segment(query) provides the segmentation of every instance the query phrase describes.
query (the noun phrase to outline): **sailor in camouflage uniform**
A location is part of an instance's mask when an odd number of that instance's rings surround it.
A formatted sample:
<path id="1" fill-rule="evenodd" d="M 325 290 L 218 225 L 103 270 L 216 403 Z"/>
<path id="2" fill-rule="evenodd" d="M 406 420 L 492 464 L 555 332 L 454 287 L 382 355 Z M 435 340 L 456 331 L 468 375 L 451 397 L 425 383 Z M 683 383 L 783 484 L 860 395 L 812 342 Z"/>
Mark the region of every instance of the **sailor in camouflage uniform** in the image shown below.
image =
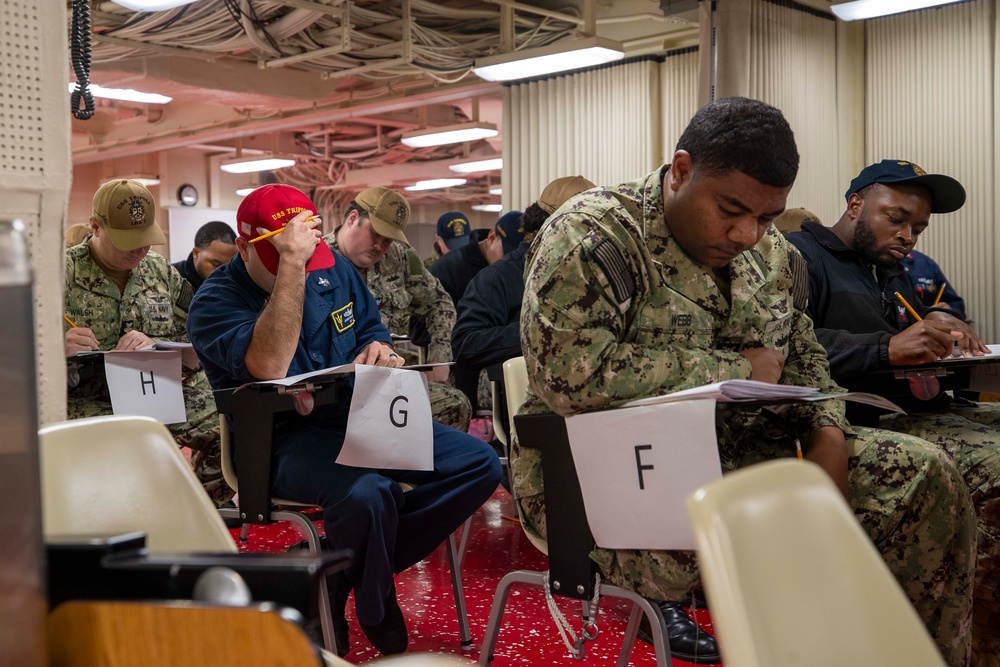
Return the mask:
<path id="1" fill-rule="evenodd" d="M 343 223 L 324 238 L 332 250 L 345 256 L 366 278 L 367 283 L 379 306 L 382 322 L 392 332 L 404 335 L 408 332 L 410 312 L 424 320 L 430 336 L 426 359 L 428 363 L 452 361 L 451 334 L 456 318 L 455 309 L 450 297 L 438 280 L 427 271 L 418 255 L 409 246 L 403 231 L 409 220 L 409 205 L 399 192 L 381 187 L 373 187 L 359 193 L 349 207 Z M 427 374 L 429 394 L 433 419 L 461 431 L 468 431 L 472 408 L 469 400 L 460 390 L 448 384 L 449 366 L 442 366 Z M 415 358 L 406 363 L 416 363 Z"/>
<path id="2" fill-rule="evenodd" d="M 116 180 L 102 186 L 94 196 L 94 214 L 90 221 L 91 235 L 80 244 L 66 250 L 65 314 L 77 327 L 66 325 L 65 348 L 67 359 L 80 351 L 143 348 L 156 340 L 187 341 L 186 326 L 187 309 L 193 294 L 190 286 L 164 258 L 149 251 L 150 245 L 166 243 L 164 235 L 155 223 L 153 198 L 145 187 L 134 181 Z M 187 422 L 168 426 L 179 446 L 192 448 L 195 473 L 216 505 L 222 505 L 234 495 L 222 478 L 218 417 L 212 392 L 203 371 L 185 369 L 182 380 Z M 102 362 L 70 365 L 67 412 L 70 419 L 109 414 L 113 412 Z"/>
<path id="3" fill-rule="evenodd" d="M 782 211 L 799 165 L 793 134 L 778 109 L 745 98 L 726 98 L 701 108 L 681 137 L 671 163 L 637 181 L 584 193 L 569 200 L 547 222 L 528 254 L 521 331 L 531 388 L 520 413 L 554 412 L 566 415 L 618 405 L 626 401 L 734 378 L 810 386 L 835 392 L 823 348 L 817 343 L 809 318 L 804 314 L 807 279 L 801 257 L 769 224 Z M 938 447 L 912 436 L 848 426 L 840 400 L 790 406 L 778 416 L 768 411 L 741 409 L 719 412 L 717 431 L 725 471 L 769 459 L 795 456 L 794 438 L 801 438 L 807 458 L 822 467 L 834 479 L 951 666 L 968 665 L 976 527 L 969 491 L 952 459 Z M 699 582 L 693 551 L 596 550 L 591 554 L 606 578 L 652 599 L 679 599 Z M 545 536 L 539 452 L 515 445 L 512 452 L 515 485 L 527 529 Z"/>

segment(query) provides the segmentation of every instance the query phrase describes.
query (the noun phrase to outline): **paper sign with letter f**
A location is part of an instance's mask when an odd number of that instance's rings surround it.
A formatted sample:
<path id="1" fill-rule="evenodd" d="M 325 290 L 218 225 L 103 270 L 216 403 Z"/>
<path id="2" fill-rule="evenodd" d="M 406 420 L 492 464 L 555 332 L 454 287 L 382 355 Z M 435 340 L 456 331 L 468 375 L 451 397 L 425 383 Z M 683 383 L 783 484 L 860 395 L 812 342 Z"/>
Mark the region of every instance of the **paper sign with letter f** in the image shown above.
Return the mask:
<path id="1" fill-rule="evenodd" d="M 359 365 L 355 367 L 355 384 L 344 443 L 336 462 L 343 465 L 377 469 L 414 470 L 433 470 L 433 429 L 430 403 L 423 374 L 415 371 L 382 367 Z"/>

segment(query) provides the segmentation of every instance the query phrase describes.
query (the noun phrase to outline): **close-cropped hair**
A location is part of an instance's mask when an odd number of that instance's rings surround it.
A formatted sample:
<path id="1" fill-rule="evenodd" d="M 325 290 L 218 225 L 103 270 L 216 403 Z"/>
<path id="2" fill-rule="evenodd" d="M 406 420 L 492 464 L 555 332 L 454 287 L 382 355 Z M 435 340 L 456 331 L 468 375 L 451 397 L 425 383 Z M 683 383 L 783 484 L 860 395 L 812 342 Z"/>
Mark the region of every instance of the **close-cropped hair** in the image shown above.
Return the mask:
<path id="1" fill-rule="evenodd" d="M 676 150 L 684 150 L 690 155 L 695 170 L 712 175 L 718 175 L 736 170 L 766 185 L 777 187 L 789 187 L 794 183 L 799 165 L 799 156 L 792 130 L 778 109 L 761 101 L 740 97 L 728 97 L 711 102 L 698 110 L 677 142 Z"/>
<path id="2" fill-rule="evenodd" d="M 234 244 L 236 236 L 232 228 L 224 222 L 218 221 L 211 221 L 200 227 L 195 236 L 194 242 L 194 246 L 202 250 L 208 248 L 212 242 L 217 240 L 225 244 Z"/>
<path id="3" fill-rule="evenodd" d="M 522 216 L 521 225 L 526 235 L 535 233 L 539 231 L 542 225 L 550 215 L 536 203 L 532 203 L 524 212 Z"/>
<path id="4" fill-rule="evenodd" d="M 352 200 L 344 214 L 343 218 L 344 222 L 350 215 L 351 211 L 357 211 L 359 215 L 359 218 L 370 219 L 370 214 L 368 210 L 359 205 L 357 202 Z"/>

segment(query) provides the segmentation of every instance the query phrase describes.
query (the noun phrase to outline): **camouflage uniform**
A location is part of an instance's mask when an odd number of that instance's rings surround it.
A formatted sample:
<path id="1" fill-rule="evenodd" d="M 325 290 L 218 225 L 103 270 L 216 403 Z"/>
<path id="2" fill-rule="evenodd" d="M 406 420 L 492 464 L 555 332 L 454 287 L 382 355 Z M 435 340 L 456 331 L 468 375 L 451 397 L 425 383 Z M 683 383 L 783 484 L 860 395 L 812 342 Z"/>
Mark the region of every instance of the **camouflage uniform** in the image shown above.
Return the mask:
<path id="1" fill-rule="evenodd" d="M 187 309 L 192 297 L 192 289 L 162 256 L 150 252 L 131 273 L 123 293 L 93 260 L 86 242 L 66 250 L 66 279 L 65 314 L 79 326 L 91 328 L 103 351 L 113 349 L 123 334 L 136 329 L 154 339 L 187 341 L 186 328 Z M 229 500 L 233 494 L 222 478 L 218 419 L 213 395 L 203 370 L 185 370 L 182 380 L 187 422 L 168 426 L 178 445 L 191 448 L 195 473 L 217 506 Z M 70 419 L 112 414 L 112 406 L 102 363 L 84 365 L 80 370 L 81 382 L 68 390 L 67 414 Z"/>
<path id="2" fill-rule="evenodd" d="M 379 307 L 382 322 L 390 332 L 405 335 L 409 330 L 409 318 L 411 311 L 425 321 L 430 338 L 427 354 L 427 362 L 447 362 L 452 360 L 451 334 L 456 318 L 455 309 L 450 297 L 441 284 L 424 266 L 415 251 L 400 242 L 393 242 L 382 260 L 367 270 L 367 284 Z M 468 431 L 472 409 L 468 398 L 458 389 L 448 384 L 429 382 L 428 389 L 434 420 L 464 432 Z M 333 251 L 340 253 L 334 231 L 323 237 Z"/>
<path id="3" fill-rule="evenodd" d="M 637 398 L 733 378 L 750 378 L 751 364 L 737 350 L 762 344 L 787 355 L 780 382 L 840 391 L 830 378 L 825 355 L 803 310 L 806 278 L 801 258 L 778 233 L 769 229 L 759 244 L 730 262 L 731 306 L 708 272 L 693 261 L 670 235 L 663 217 L 662 169 L 640 180 L 571 199 L 549 219 L 527 256 L 525 300 L 520 323 L 531 389 L 520 413 L 556 412 L 564 415 L 613 406 Z M 975 521 L 967 489 L 951 458 L 933 445 L 912 437 L 874 429 L 849 429 L 841 401 L 790 405 L 777 416 L 767 411 L 747 409 L 720 410 L 716 426 L 724 470 L 794 454 L 794 437 L 805 439 L 815 429 L 834 425 L 848 436 L 850 504 L 952 666 L 968 664 Z M 681 599 L 699 580 L 694 552 L 595 549 L 592 556 L 609 580 L 654 599 Z M 544 510 L 539 452 L 514 444 L 512 455 L 514 480 L 526 528 L 545 536 Z"/>
<path id="4" fill-rule="evenodd" d="M 432 264 L 443 256 L 437 245 L 436 241 L 434 246 L 433 246 L 431 255 L 423 260 L 424 267 L 429 269 L 430 265 Z"/>

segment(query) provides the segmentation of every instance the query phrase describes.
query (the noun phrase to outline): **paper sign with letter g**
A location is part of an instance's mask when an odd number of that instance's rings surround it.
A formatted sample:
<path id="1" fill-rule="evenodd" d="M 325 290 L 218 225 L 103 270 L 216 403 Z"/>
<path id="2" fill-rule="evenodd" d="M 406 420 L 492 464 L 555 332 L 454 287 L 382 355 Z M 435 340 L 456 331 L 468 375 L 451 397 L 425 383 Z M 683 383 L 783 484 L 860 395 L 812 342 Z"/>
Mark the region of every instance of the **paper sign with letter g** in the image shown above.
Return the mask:
<path id="1" fill-rule="evenodd" d="M 415 371 L 363 365 L 357 365 L 355 369 L 356 376 L 346 435 L 337 463 L 357 467 L 408 470 L 433 470 L 433 430 L 430 403 L 423 374 Z"/>

